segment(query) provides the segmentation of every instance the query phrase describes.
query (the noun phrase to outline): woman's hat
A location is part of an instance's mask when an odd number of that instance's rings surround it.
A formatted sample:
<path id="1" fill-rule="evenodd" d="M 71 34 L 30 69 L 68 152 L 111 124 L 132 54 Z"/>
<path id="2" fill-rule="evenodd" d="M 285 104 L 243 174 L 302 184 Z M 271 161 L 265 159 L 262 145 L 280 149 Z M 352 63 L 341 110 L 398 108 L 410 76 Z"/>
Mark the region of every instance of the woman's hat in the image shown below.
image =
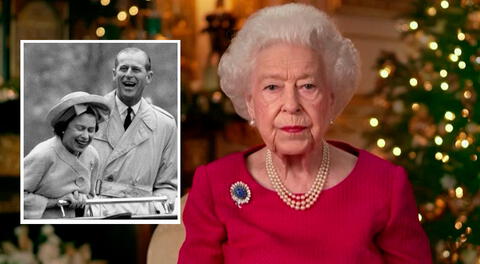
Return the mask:
<path id="1" fill-rule="evenodd" d="M 79 91 L 70 93 L 61 98 L 59 102 L 50 109 L 47 115 L 47 120 L 53 128 L 59 121 L 65 120 L 74 115 L 78 116 L 79 115 L 86 111 L 89 106 L 94 110 L 96 114 L 97 122 L 99 123 L 103 121 L 107 118 L 111 111 L 110 107 L 108 103 L 104 97 L 83 92 Z M 66 115 L 66 111 L 70 109 L 71 114 Z"/>

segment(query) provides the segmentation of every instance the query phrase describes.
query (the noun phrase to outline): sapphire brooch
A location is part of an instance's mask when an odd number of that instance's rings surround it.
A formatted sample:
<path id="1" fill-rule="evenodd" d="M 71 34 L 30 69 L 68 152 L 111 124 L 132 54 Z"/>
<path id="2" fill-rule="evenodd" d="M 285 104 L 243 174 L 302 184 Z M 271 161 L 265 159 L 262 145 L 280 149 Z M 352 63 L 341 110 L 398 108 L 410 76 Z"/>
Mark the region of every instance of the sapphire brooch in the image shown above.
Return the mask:
<path id="1" fill-rule="evenodd" d="M 240 181 L 238 181 L 231 185 L 230 189 L 230 193 L 232 198 L 238 207 L 241 208 L 241 205 L 244 204 L 248 203 L 251 197 L 251 192 L 248 186 L 244 183 Z"/>

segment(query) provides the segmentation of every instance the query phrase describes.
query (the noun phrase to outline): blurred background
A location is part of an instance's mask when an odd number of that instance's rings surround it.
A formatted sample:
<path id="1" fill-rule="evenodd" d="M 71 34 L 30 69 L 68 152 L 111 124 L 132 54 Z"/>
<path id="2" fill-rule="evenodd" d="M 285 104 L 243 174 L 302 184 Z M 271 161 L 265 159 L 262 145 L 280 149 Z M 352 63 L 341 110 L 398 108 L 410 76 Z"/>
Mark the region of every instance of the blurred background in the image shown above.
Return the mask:
<path id="1" fill-rule="evenodd" d="M 362 78 L 358 92 L 328 133 L 328 138 L 347 142 L 359 148 L 365 148 L 406 168 L 413 184 L 419 209 L 418 216 L 429 236 L 435 263 L 480 263 L 480 168 L 479 156 L 480 116 L 478 96 L 480 89 L 480 13 L 478 0 L 413 0 L 397 1 L 375 0 L 308 0 L 298 1 L 276 0 L 88 0 L 84 1 L 46 0 L 39 1 L 3 0 L 1 4 L 0 51 L 2 62 L 0 66 L 0 109 L 5 113 L 0 130 L 0 213 L 2 221 L 0 258 L 20 258 L 33 255 L 38 259 L 42 248 L 57 248 L 57 259 L 83 258 L 85 263 L 100 262 L 105 263 L 146 263 L 155 259 L 157 263 L 175 263 L 178 247 L 183 239 L 183 229 L 180 225 L 168 226 L 136 225 L 122 226 L 54 226 L 54 233 L 49 226 L 19 226 L 19 164 L 20 154 L 19 115 L 20 39 L 181 39 L 181 111 L 177 117 L 181 122 L 182 195 L 188 193 L 194 169 L 199 165 L 230 153 L 260 143 L 257 133 L 235 114 L 231 105 L 219 89 L 216 71 L 219 58 L 228 45 L 231 38 L 249 15 L 262 7 L 290 2 L 300 2 L 313 5 L 331 15 L 341 32 L 353 41 L 360 53 L 362 64 Z M 35 114 L 42 116 L 40 96 L 35 103 L 25 103 L 25 109 L 40 107 Z M 87 55 L 80 51 L 77 60 L 91 65 Z M 108 81 L 96 80 L 98 89 L 108 89 Z M 104 76 L 105 66 L 100 66 L 92 77 Z M 45 60 L 28 62 L 34 64 L 52 60 L 53 54 L 45 54 Z M 86 74 L 92 69 L 87 67 L 76 72 Z M 153 241 L 150 252 L 147 245 L 151 237 Z M 159 104 L 166 103 L 159 98 L 153 100 Z M 44 239 L 53 233 L 53 239 Z M 89 87 L 78 83 L 79 87 Z"/>

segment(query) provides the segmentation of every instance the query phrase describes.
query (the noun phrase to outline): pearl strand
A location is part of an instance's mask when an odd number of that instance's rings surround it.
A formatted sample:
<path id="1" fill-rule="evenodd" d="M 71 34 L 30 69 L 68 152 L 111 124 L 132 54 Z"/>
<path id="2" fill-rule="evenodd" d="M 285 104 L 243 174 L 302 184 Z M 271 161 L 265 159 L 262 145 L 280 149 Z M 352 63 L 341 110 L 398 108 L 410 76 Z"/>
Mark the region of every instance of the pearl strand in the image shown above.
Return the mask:
<path id="1" fill-rule="evenodd" d="M 275 190 L 279 196 L 281 200 L 292 208 L 296 210 L 304 210 L 310 208 L 316 201 L 319 195 L 322 190 L 326 180 L 329 170 L 330 163 L 329 146 L 323 141 L 323 153 L 321 165 L 318 171 L 315 179 L 311 187 L 307 193 L 299 195 L 298 194 L 294 194 L 287 189 L 280 179 L 274 166 L 273 163 L 271 151 L 267 149 L 265 158 L 267 174 Z"/>

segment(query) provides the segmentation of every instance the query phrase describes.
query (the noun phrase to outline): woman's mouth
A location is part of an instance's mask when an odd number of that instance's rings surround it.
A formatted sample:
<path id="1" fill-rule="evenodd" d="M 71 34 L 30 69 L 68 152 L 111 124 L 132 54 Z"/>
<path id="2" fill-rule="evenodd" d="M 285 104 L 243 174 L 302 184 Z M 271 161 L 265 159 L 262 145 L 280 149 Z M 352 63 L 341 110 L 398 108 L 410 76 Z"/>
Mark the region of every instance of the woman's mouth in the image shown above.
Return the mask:
<path id="1" fill-rule="evenodd" d="M 283 131 L 289 133 L 299 133 L 305 130 L 307 128 L 304 126 L 284 126 L 280 128 Z"/>
<path id="2" fill-rule="evenodd" d="M 90 144 L 90 140 L 77 140 L 79 139 L 75 140 L 78 146 L 82 148 L 84 148 L 88 146 Z"/>

